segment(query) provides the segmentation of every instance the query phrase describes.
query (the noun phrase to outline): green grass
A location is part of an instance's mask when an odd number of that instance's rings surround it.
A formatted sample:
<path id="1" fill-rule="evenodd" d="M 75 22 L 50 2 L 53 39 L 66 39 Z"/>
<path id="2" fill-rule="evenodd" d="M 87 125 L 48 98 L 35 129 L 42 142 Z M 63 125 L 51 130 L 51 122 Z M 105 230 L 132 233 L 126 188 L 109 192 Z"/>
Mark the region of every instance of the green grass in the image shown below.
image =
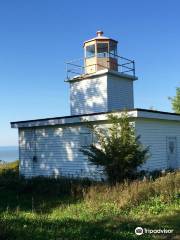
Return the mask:
<path id="1" fill-rule="evenodd" d="M 171 173 L 152 181 L 136 181 L 129 183 L 119 184 L 113 187 L 109 186 L 104 183 L 93 183 L 87 180 L 57 179 L 46 179 L 40 178 L 29 180 L 19 179 L 18 172 L 17 163 L 5 168 L 1 167 L 0 174 L 0 239 L 19 240 L 51 240 L 114 240 L 157 239 L 178 239 L 180 219 L 180 202 L 179 198 L 180 180 L 180 173 Z M 141 226 L 151 229 L 165 228 L 174 229 L 175 235 L 148 235 L 136 236 L 133 231 L 137 226 Z"/>

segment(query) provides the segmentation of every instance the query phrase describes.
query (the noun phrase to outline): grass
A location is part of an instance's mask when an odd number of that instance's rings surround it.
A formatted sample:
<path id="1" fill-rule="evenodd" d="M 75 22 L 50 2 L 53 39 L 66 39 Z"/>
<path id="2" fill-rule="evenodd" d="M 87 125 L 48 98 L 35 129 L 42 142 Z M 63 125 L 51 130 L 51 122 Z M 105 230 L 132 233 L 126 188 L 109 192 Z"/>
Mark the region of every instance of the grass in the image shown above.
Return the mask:
<path id="1" fill-rule="evenodd" d="M 37 178 L 30 180 L 20 179 L 18 176 L 18 167 L 17 162 L 0 168 L 0 239 L 3 240 L 33 240 L 117 240 L 154 239 L 179 239 L 180 207 L 180 172 L 170 173 L 153 181 L 134 181 L 130 183 L 126 182 L 115 186 L 109 186 L 105 183 L 90 182 L 89 180 L 77 180 L 61 178 L 59 179 L 51 179 Z M 174 229 L 174 235 L 145 234 L 138 237 L 134 233 L 134 229 L 138 226 L 149 229 L 157 229 L 161 228 Z"/>

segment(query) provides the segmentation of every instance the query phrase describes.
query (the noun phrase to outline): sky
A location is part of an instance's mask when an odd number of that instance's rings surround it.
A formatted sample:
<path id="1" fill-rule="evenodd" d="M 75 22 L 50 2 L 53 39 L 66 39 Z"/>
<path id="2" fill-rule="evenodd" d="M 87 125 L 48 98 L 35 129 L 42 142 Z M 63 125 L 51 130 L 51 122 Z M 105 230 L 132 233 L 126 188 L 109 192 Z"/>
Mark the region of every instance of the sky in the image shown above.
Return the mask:
<path id="1" fill-rule="evenodd" d="M 64 82 L 66 75 L 65 62 L 69 60 L 83 57 L 83 53 L 82 42 L 96 36 L 96 30 L 104 30 L 104 35 L 119 41 L 118 48 L 118 54 L 125 57 L 136 60 L 136 74 L 139 79 L 134 84 L 134 89 L 135 107 L 144 108 L 148 108 L 153 107 L 157 110 L 166 111 L 172 111 L 170 102 L 167 96 L 174 96 L 176 87 L 180 85 L 180 1 L 176 0 L 153 0 L 149 1 L 143 0 L 115 0 L 111 1 L 99 0 L 84 1 L 80 0 L 73 1 L 55 0 L 33 0 L 29 1 L 21 0 L 1 0 L 0 3 L 0 146 L 10 146 L 18 145 L 18 130 L 10 128 L 10 122 L 24 120 L 69 115 L 70 113 L 69 100 L 69 84 Z"/>

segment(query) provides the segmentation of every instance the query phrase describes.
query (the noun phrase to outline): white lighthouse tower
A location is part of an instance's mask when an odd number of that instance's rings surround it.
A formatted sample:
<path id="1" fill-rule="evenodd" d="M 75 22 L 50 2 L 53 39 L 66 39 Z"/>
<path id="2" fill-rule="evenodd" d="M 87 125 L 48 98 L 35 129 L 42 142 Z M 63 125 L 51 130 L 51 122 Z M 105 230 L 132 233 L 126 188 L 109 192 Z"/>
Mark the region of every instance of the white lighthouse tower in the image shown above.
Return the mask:
<path id="1" fill-rule="evenodd" d="M 80 60 L 67 63 L 67 81 L 70 86 L 71 110 L 71 116 L 64 116 L 13 122 L 11 124 L 12 128 L 18 128 L 19 136 L 19 146 L 20 174 L 26 178 L 30 178 L 39 176 L 50 177 L 67 176 L 87 178 L 98 180 L 105 176 L 103 169 L 89 163 L 88 158 L 80 149 L 87 147 L 96 142 L 88 123 L 92 126 L 100 125 L 102 129 L 107 129 L 108 117 L 109 112 L 116 111 L 121 116 L 122 110 L 126 109 L 137 135 L 142 135 L 141 141 L 143 145 L 150 146 L 150 157 L 141 169 L 149 171 L 180 168 L 180 114 L 157 111 L 146 109 L 134 108 L 133 89 L 133 83 L 136 79 L 134 61 L 128 59 L 118 55 L 117 50 L 118 42 L 110 38 L 104 37 L 102 31 L 97 31 L 97 37 L 84 42 L 84 58 Z"/>
<path id="2" fill-rule="evenodd" d="M 82 60 L 81 65 L 77 60 L 67 63 L 67 80 L 70 84 L 70 93 L 71 115 L 80 115 L 84 114 L 122 110 L 134 108 L 133 87 L 133 81 L 137 79 L 135 76 L 135 66 L 134 61 L 118 56 L 117 49 L 117 41 L 104 36 L 102 31 L 97 31 L 97 37 L 84 42 L 84 57 Z"/>

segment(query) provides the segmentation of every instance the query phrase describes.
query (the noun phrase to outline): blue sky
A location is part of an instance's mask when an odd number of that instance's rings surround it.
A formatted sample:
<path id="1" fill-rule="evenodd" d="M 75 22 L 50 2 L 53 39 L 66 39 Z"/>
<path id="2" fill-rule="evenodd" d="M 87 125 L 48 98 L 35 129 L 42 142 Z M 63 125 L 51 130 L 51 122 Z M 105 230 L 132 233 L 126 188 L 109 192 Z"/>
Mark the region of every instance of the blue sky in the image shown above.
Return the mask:
<path id="1" fill-rule="evenodd" d="M 119 41 L 119 45 L 118 49 L 119 55 L 134 59 L 136 62 L 136 73 L 139 78 L 134 87 L 135 107 L 148 108 L 152 106 L 158 110 L 171 111 L 171 107 L 168 97 L 175 95 L 175 87 L 179 86 L 180 80 L 180 1 L 176 0 L 153 0 L 149 1 L 141 0 L 130 0 L 126 1 L 122 0 L 107 1 L 101 0 L 84 1 L 78 0 L 74 1 L 54 0 L 33 0 L 29 1 L 19 0 L 8 0 L 6 1 L 0 1 L 0 146 L 17 145 L 17 130 L 10 128 L 9 121 L 14 121 L 66 115 L 70 114 L 69 103 L 69 91 L 68 84 L 64 83 L 65 75 L 65 61 L 83 56 L 83 52 L 82 45 L 83 41 L 95 36 L 97 30 L 102 29 L 106 35 Z"/>

